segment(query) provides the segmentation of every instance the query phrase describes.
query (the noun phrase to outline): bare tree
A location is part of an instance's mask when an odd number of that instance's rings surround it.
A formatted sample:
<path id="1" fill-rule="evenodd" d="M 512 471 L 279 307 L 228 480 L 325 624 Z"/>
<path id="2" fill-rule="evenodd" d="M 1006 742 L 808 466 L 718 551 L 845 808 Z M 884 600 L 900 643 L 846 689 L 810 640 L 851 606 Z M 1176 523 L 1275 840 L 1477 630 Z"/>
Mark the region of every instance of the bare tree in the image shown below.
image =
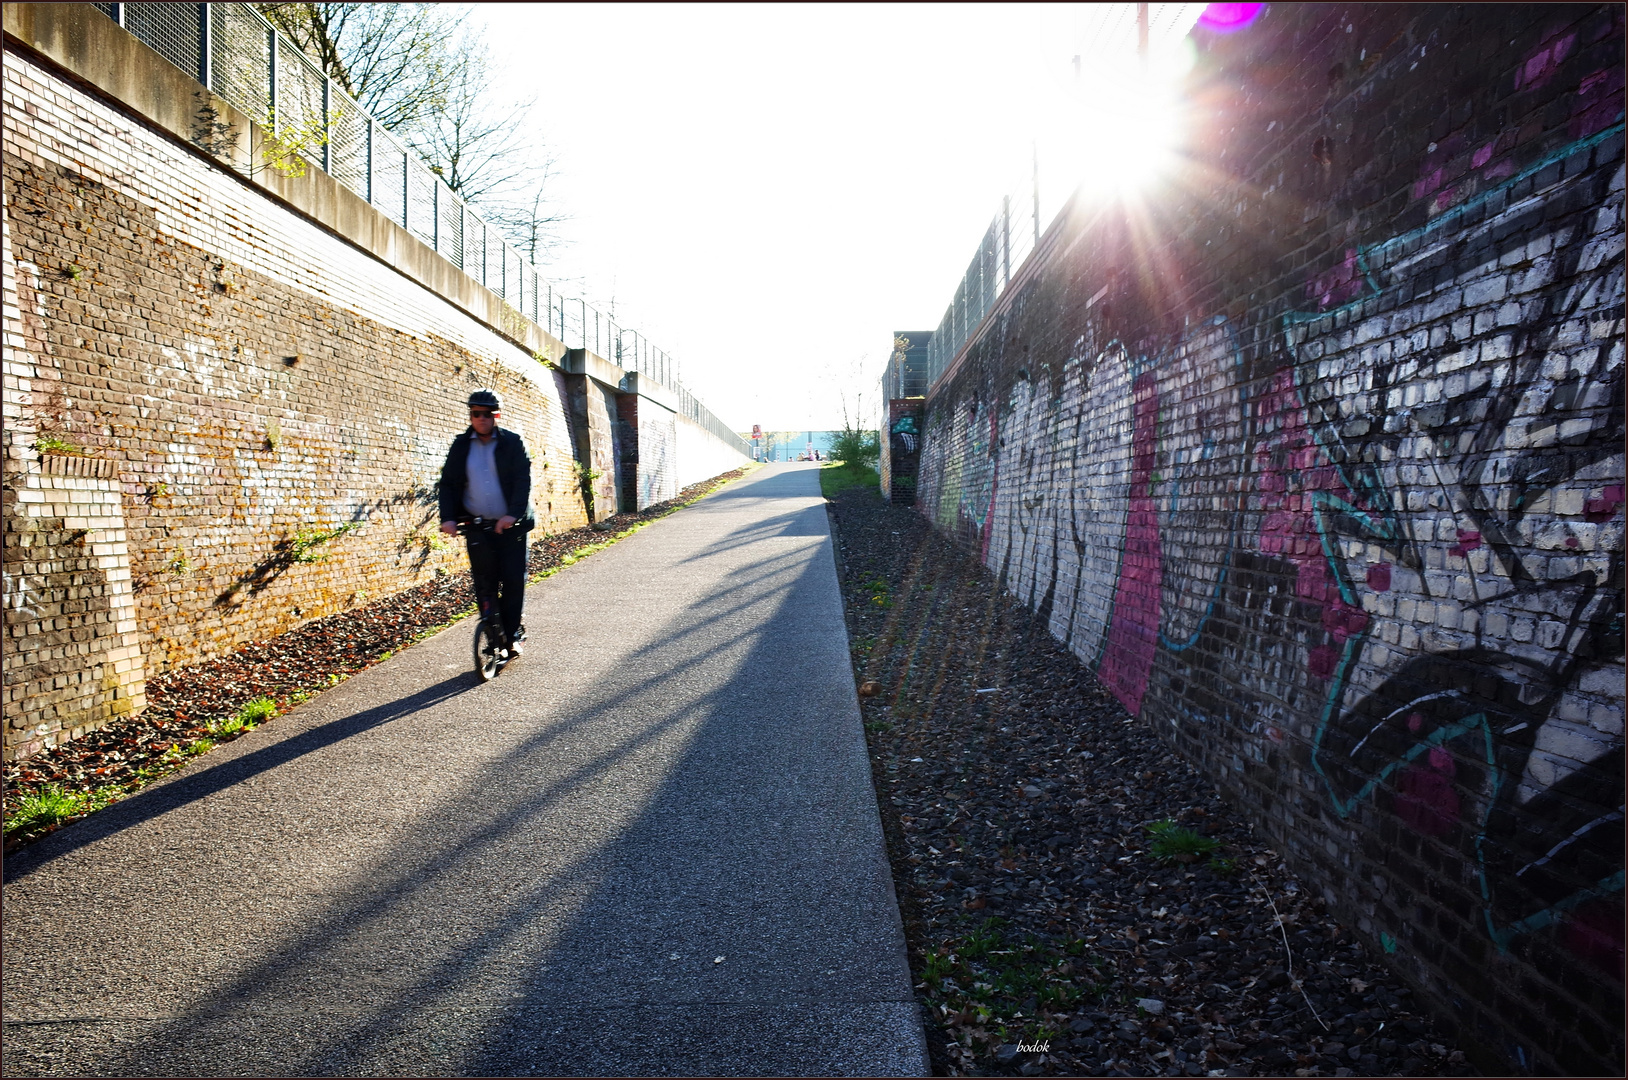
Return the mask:
<path id="1" fill-rule="evenodd" d="M 545 147 L 529 155 L 530 166 L 508 190 L 483 198 L 481 206 L 488 217 L 534 265 L 543 262 L 564 243 L 558 227 L 570 218 L 553 203 L 551 183 L 555 168 L 555 158 Z"/>
<path id="2" fill-rule="evenodd" d="M 256 8 L 383 126 L 393 131 L 410 128 L 446 108 L 447 73 L 457 63 L 456 45 L 469 42 L 457 34 L 470 13 L 467 7 L 429 3 L 312 3 L 276 2 L 255 4 Z"/>
<path id="3" fill-rule="evenodd" d="M 398 133 L 452 189 L 464 199 L 477 202 L 517 185 L 533 168 L 529 158 L 529 114 L 535 103 L 535 98 L 505 102 L 494 91 L 491 67 L 473 39 L 456 48 L 454 59 L 443 75 L 443 105 Z"/>
<path id="4" fill-rule="evenodd" d="M 428 3 L 316 3 L 272 2 L 255 6 L 386 128 L 405 141 L 454 192 L 473 204 L 535 263 L 561 244 L 557 225 L 567 218 L 551 203 L 555 159 L 535 137 L 531 115 L 536 99 L 504 100 L 498 93 L 482 33 L 468 28 L 469 7 Z"/>

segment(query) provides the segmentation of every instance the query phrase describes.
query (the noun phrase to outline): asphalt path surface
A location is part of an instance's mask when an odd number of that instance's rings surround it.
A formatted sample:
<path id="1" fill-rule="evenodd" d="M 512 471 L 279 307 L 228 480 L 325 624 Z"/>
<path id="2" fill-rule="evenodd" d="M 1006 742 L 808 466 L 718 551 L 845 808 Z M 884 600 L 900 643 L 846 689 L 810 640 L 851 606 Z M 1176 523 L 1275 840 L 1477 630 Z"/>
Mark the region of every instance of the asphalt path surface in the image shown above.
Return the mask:
<path id="1" fill-rule="evenodd" d="M 163 781 L 12 856 L 4 867 L 4 1074 L 14 1075 L 921 1075 L 928 1068 L 854 691 L 828 526 L 814 466 L 773 465 L 533 586 L 527 600 L 528 652 L 489 685 L 471 674 L 468 620 L 365 672 Z"/>

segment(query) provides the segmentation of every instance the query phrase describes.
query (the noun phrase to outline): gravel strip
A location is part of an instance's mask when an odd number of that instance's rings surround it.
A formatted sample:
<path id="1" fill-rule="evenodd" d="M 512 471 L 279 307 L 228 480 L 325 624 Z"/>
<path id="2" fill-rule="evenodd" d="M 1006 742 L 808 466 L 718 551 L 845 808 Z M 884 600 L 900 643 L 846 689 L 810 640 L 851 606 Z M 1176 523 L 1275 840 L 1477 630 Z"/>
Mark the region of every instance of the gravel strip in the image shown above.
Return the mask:
<path id="1" fill-rule="evenodd" d="M 84 816 L 80 813 L 45 827 L 13 830 L 9 826 L 20 801 L 48 786 L 92 798 L 86 810 L 102 807 L 179 768 L 208 747 L 238 737 L 211 729 L 211 725 L 234 715 L 250 700 L 268 696 L 280 713 L 471 612 L 475 600 L 468 574 L 443 575 L 376 602 L 308 622 L 269 641 L 253 643 L 227 655 L 147 680 L 148 708 L 136 717 L 119 720 L 75 740 L 0 767 L 8 832 L 4 850 L 9 852 Z M 665 516 L 750 471 L 746 467 L 685 487 L 677 498 L 634 513 L 620 514 L 594 525 L 531 539 L 528 571 L 535 577 L 569 564 L 586 548 L 611 542 L 629 529 Z"/>
<path id="2" fill-rule="evenodd" d="M 1351 929 L 1329 916 L 1318 889 L 1296 878 L 1206 780 L 1125 710 L 1027 610 L 1000 593 L 981 564 L 932 531 L 924 517 L 855 489 L 829 502 L 861 704 L 917 989 L 937 1075 L 1280 1076 L 1479 1075 Z M 1157 847 L 1150 825 L 1172 830 Z"/>

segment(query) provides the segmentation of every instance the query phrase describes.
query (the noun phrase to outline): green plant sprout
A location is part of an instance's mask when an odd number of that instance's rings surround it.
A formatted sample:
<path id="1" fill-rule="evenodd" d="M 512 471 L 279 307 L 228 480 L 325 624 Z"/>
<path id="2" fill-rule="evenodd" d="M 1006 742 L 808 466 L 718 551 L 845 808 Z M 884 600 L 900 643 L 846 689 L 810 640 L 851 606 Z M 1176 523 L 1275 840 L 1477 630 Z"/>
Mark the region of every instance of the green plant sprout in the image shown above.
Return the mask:
<path id="1" fill-rule="evenodd" d="M 343 118 L 343 110 L 333 109 L 324 117 L 319 114 L 294 123 L 280 121 L 275 110 L 267 110 L 261 125 L 263 134 L 262 153 L 268 165 L 287 178 L 302 178 L 306 172 L 306 158 L 311 151 L 328 143 L 328 130 Z"/>
<path id="2" fill-rule="evenodd" d="M 89 456 L 89 451 L 57 435 L 51 434 L 42 434 L 35 439 L 33 446 L 37 453 L 73 456 Z"/>
<path id="3" fill-rule="evenodd" d="M 1219 848 L 1219 842 L 1188 828 L 1178 825 L 1172 819 L 1163 819 L 1147 826 L 1147 831 L 1154 838 L 1149 847 L 1149 853 L 1161 861 L 1191 863 Z"/>
<path id="4" fill-rule="evenodd" d="M 337 538 L 362 527 L 362 522 L 352 522 L 326 530 L 301 528 L 289 542 L 288 556 L 291 563 L 314 563 L 324 561 L 331 553 L 318 553 L 314 549 Z"/>
<path id="5" fill-rule="evenodd" d="M 41 828 L 58 823 L 76 814 L 81 800 L 75 795 L 64 791 L 57 785 L 53 784 L 23 798 L 6 824 L 7 833 Z"/>

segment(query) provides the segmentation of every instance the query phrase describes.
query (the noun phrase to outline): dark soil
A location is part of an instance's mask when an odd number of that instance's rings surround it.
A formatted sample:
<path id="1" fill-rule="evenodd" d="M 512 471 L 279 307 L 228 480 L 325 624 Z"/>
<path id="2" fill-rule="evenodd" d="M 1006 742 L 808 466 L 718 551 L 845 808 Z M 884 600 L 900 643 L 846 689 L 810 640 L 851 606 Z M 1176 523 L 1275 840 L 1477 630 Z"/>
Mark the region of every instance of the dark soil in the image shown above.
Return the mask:
<path id="1" fill-rule="evenodd" d="M 830 502 L 855 668 L 884 825 L 936 1075 L 1280 1076 L 1477 1075 L 1361 939 L 1327 912 L 1319 888 L 1297 879 L 1204 778 L 1126 711 L 1028 611 L 997 591 L 983 566 L 940 536 L 914 510 L 886 505 L 874 491 L 849 490 Z M 1216 850 L 1155 856 L 1148 825 L 1168 819 L 1187 829 L 1188 847 Z"/>
<path id="2" fill-rule="evenodd" d="M 74 794 L 114 787 L 126 794 L 186 763 L 178 751 L 205 737 L 221 743 L 236 736 L 212 734 L 208 724 L 236 715 L 245 703 L 264 696 L 273 699 L 279 712 L 388 657 L 396 651 L 471 612 L 475 600 L 468 573 L 441 576 L 387 598 L 308 622 L 269 641 L 254 643 L 208 662 L 169 671 L 146 682 L 147 708 L 136 717 L 119 720 L 78 739 L 0 767 L 7 819 L 20 800 L 51 784 Z M 533 576 L 560 567 L 565 557 L 591 545 L 602 544 L 629 528 L 667 515 L 749 470 L 741 469 L 686 487 L 676 499 L 559 534 L 532 536 L 528 569 Z M 11 851 L 77 818 L 6 836 L 6 850 Z"/>

